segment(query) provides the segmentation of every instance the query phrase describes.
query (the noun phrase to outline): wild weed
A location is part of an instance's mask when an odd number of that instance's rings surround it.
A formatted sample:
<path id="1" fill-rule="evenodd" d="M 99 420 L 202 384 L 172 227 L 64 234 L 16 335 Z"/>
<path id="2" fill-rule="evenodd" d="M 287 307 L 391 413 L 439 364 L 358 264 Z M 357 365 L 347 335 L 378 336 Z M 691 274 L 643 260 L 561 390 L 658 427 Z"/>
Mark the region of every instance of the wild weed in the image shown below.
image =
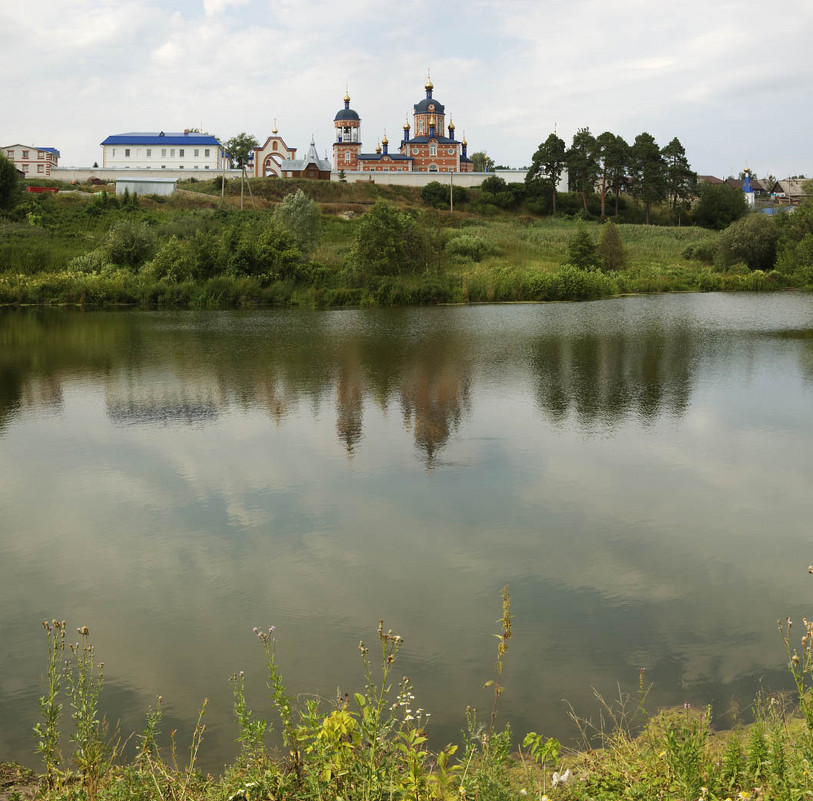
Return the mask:
<path id="1" fill-rule="evenodd" d="M 691 714 L 689 705 L 685 704 L 683 714 L 674 719 L 664 721 L 663 754 L 672 779 L 679 789 L 682 798 L 691 799 L 697 798 L 703 783 L 704 768 L 706 763 L 706 752 L 711 714 L 711 707 L 698 716 Z"/>
<path id="2" fill-rule="evenodd" d="M 262 758 L 264 751 L 264 736 L 267 726 L 267 720 L 260 718 L 255 719 L 251 710 L 247 707 L 245 695 L 245 681 L 244 672 L 240 670 L 239 674 L 234 674 L 230 680 L 233 688 L 234 704 L 234 712 L 240 731 L 237 741 L 241 744 L 241 756 L 247 762 L 258 761 Z"/>
<path id="3" fill-rule="evenodd" d="M 76 726 L 70 740 L 75 744 L 73 759 L 80 772 L 83 784 L 89 798 L 95 797 L 103 769 L 106 749 L 103 738 L 102 722 L 99 716 L 99 697 L 103 684 L 103 663 L 94 664 L 94 648 L 90 641 L 90 636 L 88 626 L 76 628 L 80 636 L 80 641 L 69 646 L 72 657 L 70 668 L 66 673 L 67 690 L 73 710 L 72 717 Z"/>
<path id="4" fill-rule="evenodd" d="M 39 698 L 39 710 L 42 720 L 34 726 L 34 732 L 38 739 L 36 751 L 42 756 L 44 764 L 43 784 L 46 789 L 52 790 L 59 786 L 61 775 L 61 755 L 59 739 L 59 723 L 63 706 L 58 700 L 64 668 L 65 632 L 65 621 L 54 620 L 42 623 L 48 637 L 48 666 L 46 694 Z"/>

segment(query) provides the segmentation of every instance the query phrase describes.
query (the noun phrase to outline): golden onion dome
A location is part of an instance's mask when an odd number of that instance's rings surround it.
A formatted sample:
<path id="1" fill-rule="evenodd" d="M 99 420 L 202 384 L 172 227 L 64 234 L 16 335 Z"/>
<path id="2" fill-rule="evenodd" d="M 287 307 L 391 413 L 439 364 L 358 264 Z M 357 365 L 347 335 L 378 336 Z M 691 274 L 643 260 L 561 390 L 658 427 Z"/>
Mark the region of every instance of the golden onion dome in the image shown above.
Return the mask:
<path id="1" fill-rule="evenodd" d="M 379 154 L 383 151 L 382 150 L 380 143 L 378 143 L 375 150 L 376 153 Z"/>
<path id="2" fill-rule="evenodd" d="M 386 137 L 386 133 L 381 141 L 382 145 L 387 145 L 389 144 L 387 136 Z"/>
<path id="3" fill-rule="evenodd" d="M 431 90 L 434 88 L 433 84 L 431 80 L 430 72 L 428 69 L 427 74 L 427 81 L 425 85 L 425 89 L 427 90 Z"/>

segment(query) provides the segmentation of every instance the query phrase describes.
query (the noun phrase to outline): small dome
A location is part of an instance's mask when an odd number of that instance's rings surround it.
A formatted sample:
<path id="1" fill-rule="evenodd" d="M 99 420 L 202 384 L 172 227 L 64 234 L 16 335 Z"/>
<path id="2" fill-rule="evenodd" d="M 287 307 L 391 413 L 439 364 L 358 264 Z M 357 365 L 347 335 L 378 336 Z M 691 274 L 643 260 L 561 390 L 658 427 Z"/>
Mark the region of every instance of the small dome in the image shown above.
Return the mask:
<path id="1" fill-rule="evenodd" d="M 388 145 L 389 144 L 388 139 L 385 134 L 381 142 L 383 146 L 384 145 Z"/>
<path id="2" fill-rule="evenodd" d="M 381 145 L 379 144 L 377 144 L 375 151 L 379 155 L 382 151 Z"/>
<path id="3" fill-rule="evenodd" d="M 356 121 L 360 120 L 358 113 L 352 109 L 348 108 L 344 108 L 339 110 L 335 116 L 334 121 L 354 120 Z"/>
<path id="4" fill-rule="evenodd" d="M 410 124 L 407 119 L 404 124 L 403 127 L 404 130 L 410 130 Z"/>
<path id="5" fill-rule="evenodd" d="M 454 131 L 455 130 L 455 126 L 452 120 L 450 120 L 448 127 L 448 128 L 450 131 Z"/>

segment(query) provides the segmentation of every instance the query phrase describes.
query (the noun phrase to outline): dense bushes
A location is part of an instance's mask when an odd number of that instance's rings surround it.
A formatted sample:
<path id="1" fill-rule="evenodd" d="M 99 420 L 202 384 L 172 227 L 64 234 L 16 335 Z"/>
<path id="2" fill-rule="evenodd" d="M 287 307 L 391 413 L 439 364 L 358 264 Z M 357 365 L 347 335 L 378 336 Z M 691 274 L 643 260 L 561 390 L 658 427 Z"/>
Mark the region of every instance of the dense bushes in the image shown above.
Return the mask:
<path id="1" fill-rule="evenodd" d="M 770 217 L 760 214 L 751 214 L 731 224 L 718 238 L 716 261 L 723 269 L 737 263 L 744 263 L 750 270 L 771 270 L 775 264 L 778 233 L 774 220 Z"/>
<path id="2" fill-rule="evenodd" d="M 747 214 L 748 206 L 743 192 L 725 183 L 716 185 L 708 182 L 702 182 L 698 190 L 698 200 L 692 210 L 692 219 L 698 225 L 712 229 L 721 230 Z"/>

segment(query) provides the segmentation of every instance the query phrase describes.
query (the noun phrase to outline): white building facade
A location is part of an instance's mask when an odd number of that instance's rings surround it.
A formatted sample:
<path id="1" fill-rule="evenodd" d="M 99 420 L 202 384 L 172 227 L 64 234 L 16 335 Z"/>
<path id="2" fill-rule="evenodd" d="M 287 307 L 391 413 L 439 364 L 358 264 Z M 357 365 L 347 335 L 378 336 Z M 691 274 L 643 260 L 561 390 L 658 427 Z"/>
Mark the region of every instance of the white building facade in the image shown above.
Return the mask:
<path id="1" fill-rule="evenodd" d="M 51 176 L 51 169 L 57 166 L 60 153 L 56 148 L 46 147 L 36 147 L 19 144 L 4 146 L 0 151 L 28 178 L 47 178 Z"/>
<path id="2" fill-rule="evenodd" d="M 223 147 L 214 136 L 196 131 L 189 130 L 179 133 L 164 132 L 152 133 L 127 133 L 108 136 L 101 144 L 103 151 L 102 167 L 108 169 L 163 169 L 201 171 L 219 171 L 229 166 Z"/>

